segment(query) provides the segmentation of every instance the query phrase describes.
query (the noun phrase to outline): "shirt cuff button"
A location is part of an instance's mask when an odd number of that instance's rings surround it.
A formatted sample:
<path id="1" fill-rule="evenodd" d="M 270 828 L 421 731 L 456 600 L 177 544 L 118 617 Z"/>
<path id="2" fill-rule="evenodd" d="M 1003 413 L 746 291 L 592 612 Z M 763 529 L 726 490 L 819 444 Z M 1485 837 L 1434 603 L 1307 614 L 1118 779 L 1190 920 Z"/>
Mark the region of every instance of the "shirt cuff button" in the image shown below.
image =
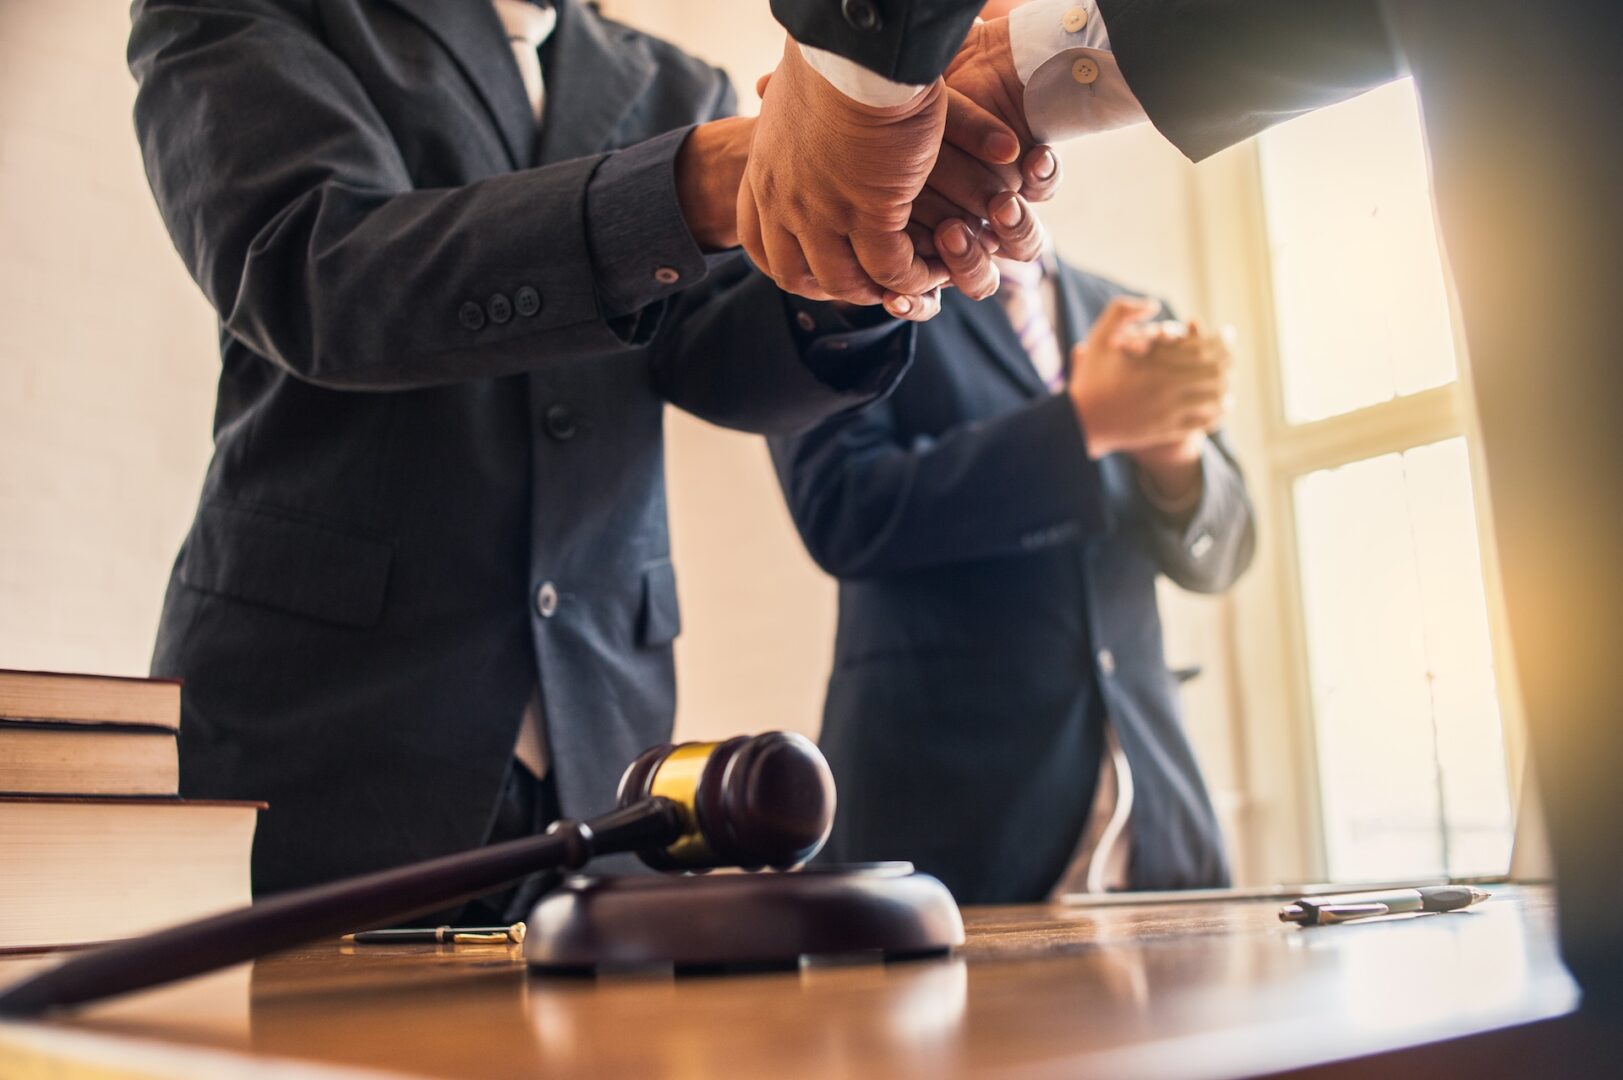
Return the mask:
<path id="1" fill-rule="evenodd" d="M 1100 72 L 1099 65 L 1092 59 L 1085 56 L 1075 61 L 1072 67 L 1072 76 L 1078 84 L 1090 85 L 1098 79 Z"/>
<path id="2" fill-rule="evenodd" d="M 1073 7 L 1066 11 L 1062 18 L 1062 27 L 1066 32 L 1073 33 L 1077 32 L 1085 26 L 1088 18 L 1088 10 L 1082 7 Z"/>
<path id="3" fill-rule="evenodd" d="M 666 285 L 672 285 L 679 281 L 681 276 L 679 271 L 674 268 L 667 266 L 658 267 L 654 272 L 654 278 L 659 284 Z"/>

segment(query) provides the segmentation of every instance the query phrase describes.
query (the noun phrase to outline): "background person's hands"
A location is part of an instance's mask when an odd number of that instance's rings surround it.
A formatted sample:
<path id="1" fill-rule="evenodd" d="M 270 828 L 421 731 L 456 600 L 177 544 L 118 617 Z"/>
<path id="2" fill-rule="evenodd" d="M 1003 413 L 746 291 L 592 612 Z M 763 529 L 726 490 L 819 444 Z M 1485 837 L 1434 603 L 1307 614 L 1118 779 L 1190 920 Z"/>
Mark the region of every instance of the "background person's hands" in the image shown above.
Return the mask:
<path id="1" fill-rule="evenodd" d="M 1220 423 L 1228 407 L 1231 358 L 1222 337 L 1204 333 L 1193 322 L 1188 329 L 1136 325 L 1160 308 L 1154 300 L 1119 297 L 1112 300 L 1083 343 L 1074 349 L 1068 390 L 1083 426 L 1090 456 L 1097 459 L 1114 452 L 1130 452 L 1148 469 L 1198 464 L 1201 439 Z"/>

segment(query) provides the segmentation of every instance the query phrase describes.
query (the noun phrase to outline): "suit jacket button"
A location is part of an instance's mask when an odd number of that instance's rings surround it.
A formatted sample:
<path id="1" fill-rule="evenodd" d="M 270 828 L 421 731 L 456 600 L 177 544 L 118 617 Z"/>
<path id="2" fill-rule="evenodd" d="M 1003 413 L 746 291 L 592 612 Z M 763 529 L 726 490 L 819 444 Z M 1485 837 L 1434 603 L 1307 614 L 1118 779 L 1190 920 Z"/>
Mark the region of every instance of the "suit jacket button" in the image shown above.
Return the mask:
<path id="1" fill-rule="evenodd" d="M 1098 665 L 1102 673 L 1107 676 L 1113 675 L 1116 668 L 1113 652 L 1108 648 L 1101 648 L 1097 654 Z"/>
<path id="2" fill-rule="evenodd" d="M 529 286 L 524 286 L 517 290 L 514 296 L 514 308 L 520 316 L 528 318 L 538 313 L 541 307 L 541 297 L 537 290 Z"/>
<path id="3" fill-rule="evenodd" d="M 544 417 L 544 424 L 547 431 L 557 441 L 567 441 L 577 434 L 578 426 L 575 414 L 569 406 L 561 404 L 555 404 L 547 408 Z"/>
<path id="4" fill-rule="evenodd" d="M 841 7 L 842 13 L 847 23 L 853 28 L 866 33 L 874 33 L 881 29 L 882 21 L 877 6 L 870 0 L 843 0 Z"/>
<path id="5" fill-rule="evenodd" d="M 551 618 L 556 613 L 559 603 L 559 594 L 554 584 L 550 580 L 541 584 L 537 590 L 535 602 L 537 613 L 544 618 Z"/>
<path id="6" fill-rule="evenodd" d="M 478 331 L 486 325 L 486 318 L 485 313 L 481 306 L 469 300 L 460 306 L 458 313 L 459 324 L 464 328 L 470 331 Z"/>
<path id="7" fill-rule="evenodd" d="M 512 303 L 504 293 L 495 293 L 487 303 L 487 309 L 490 320 L 499 325 L 507 323 L 512 317 L 513 313 Z"/>

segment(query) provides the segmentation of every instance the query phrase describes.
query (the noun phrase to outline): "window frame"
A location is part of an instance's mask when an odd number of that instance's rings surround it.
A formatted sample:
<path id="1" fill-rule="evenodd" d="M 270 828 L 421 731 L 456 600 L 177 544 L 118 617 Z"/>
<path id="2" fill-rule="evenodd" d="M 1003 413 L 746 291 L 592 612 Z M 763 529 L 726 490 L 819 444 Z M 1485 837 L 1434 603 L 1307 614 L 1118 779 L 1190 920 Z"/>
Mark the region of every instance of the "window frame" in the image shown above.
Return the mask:
<path id="1" fill-rule="evenodd" d="M 1465 439 L 1470 463 L 1512 810 L 1518 805 L 1526 744 L 1491 521 L 1491 491 L 1484 471 L 1466 347 L 1444 250 L 1443 263 L 1459 376 L 1447 384 L 1320 419 L 1292 423 L 1286 412 L 1260 142 L 1254 138 L 1216 156 L 1192 170 L 1197 252 L 1206 307 L 1215 321 L 1232 324 L 1238 332 L 1235 414 L 1228 430 L 1246 466 L 1261 540 L 1251 572 L 1236 590 L 1230 610 L 1238 743 L 1242 748 L 1244 794 L 1234 846 L 1239 879 L 1264 883 L 1328 879 L 1317 731 L 1307 647 L 1295 504 L 1296 480 L 1312 472 L 1457 437 Z"/>

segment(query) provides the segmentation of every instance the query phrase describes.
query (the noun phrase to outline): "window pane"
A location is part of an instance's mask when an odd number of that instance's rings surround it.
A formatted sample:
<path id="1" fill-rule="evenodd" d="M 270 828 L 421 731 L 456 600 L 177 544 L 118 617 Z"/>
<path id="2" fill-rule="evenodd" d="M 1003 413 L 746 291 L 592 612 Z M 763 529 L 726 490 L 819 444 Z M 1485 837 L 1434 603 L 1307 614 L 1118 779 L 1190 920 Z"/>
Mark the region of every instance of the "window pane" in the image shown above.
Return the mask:
<path id="1" fill-rule="evenodd" d="M 1417 103 L 1407 79 L 1336 106 L 1298 118 L 1261 136 L 1260 150 L 1286 418 L 1293 423 L 1321 419 L 1450 382 L 1457 376 L 1449 311 L 1433 219 Z"/>
<path id="2" fill-rule="evenodd" d="M 1463 440 L 1456 439 L 1306 475 L 1295 490 L 1304 608 L 1330 876 L 1346 880 L 1503 872 L 1508 862 L 1512 826 L 1467 454 Z"/>

